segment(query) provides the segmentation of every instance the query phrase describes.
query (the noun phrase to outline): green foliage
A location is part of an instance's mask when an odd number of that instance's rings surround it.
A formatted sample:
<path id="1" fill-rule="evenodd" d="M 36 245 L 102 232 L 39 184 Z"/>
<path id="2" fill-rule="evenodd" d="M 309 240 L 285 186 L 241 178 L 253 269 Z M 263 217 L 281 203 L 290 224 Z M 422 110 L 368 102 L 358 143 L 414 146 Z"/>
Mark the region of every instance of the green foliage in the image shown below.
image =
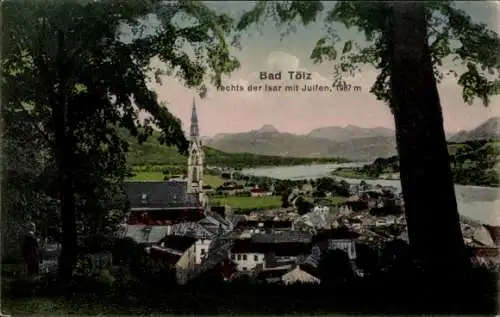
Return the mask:
<path id="1" fill-rule="evenodd" d="M 305 199 L 301 196 L 299 196 L 295 201 L 295 207 L 297 208 L 297 212 L 299 215 L 303 215 L 311 211 L 314 206 L 311 202 Z"/>
<path id="2" fill-rule="evenodd" d="M 499 149 L 495 142 L 483 140 L 477 141 L 470 141 L 458 144 L 450 144 L 450 159 L 453 175 L 453 179 L 456 184 L 483 186 L 499 186 L 500 182 L 497 171 L 494 169 L 498 166 Z M 366 165 L 361 168 L 344 169 L 340 172 L 350 171 L 354 174 L 350 175 L 360 178 L 366 177 L 371 178 L 376 178 L 385 173 L 399 173 L 399 156 L 394 156 L 389 158 L 378 158 L 372 164 Z M 343 176 L 350 177 L 345 172 Z M 337 171 L 333 173 L 340 175 Z"/>
<path id="3" fill-rule="evenodd" d="M 463 100 L 470 104 L 478 97 L 485 105 L 489 105 L 489 97 L 500 92 L 500 82 L 498 78 L 500 69 L 500 56 L 491 53 L 500 50 L 500 39 L 494 31 L 488 29 L 484 23 L 474 23 L 467 13 L 455 7 L 453 1 L 425 2 L 428 15 L 428 31 L 435 74 L 438 81 L 448 76 L 459 77 L 458 83 L 462 88 Z M 326 33 L 321 35 L 312 51 L 311 58 L 316 63 L 337 60 L 333 66 L 335 75 L 334 83 L 340 81 L 343 77 L 352 75 L 359 71 L 361 65 L 369 64 L 380 71 L 370 91 L 380 100 L 389 102 L 389 63 L 387 53 L 387 20 L 390 15 L 390 2 L 365 2 L 337 1 L 332 9 L 323 14 Z M 304 25 L 316 20 L 325 9 L 320 1 L 258 1 L 254 9 L 246 13 L 236 28 L 240 32 L 254 24 L 258 25 L 271 16 L 279 26 L 288 22 L 289 30 L 293 30 L 298 16 Z M 354 43 L 350 40 L 339 38 L 335 30 L 335 23 L 340 23 L 349 28 L 355 28 L 364 34 L 368 44 Z M 454 69 L 446 69 L 442 67 L 444 59 L 454 59 Z M 264 14 L 269 12 L 274 14 Z"/>
<path id="4" fill-rule="evenodd" d="M 142 143 L 152 134 L 154 126 L 160 130 L 159 140 L 164 144 L 178 148 L 182 154 L 187 151 L 187 142 L 179 122 L 157 98 L 156 94 L 147 86 L 152 79 L 158 81 L 163 73 L 176 75 L 189 87 L 196 87 L 203 97 L 206 90 L 204 79 L 209 78 L 213 84 L 220 84 L 221 77 L 237 68 L 239 64 L 231 55 L 225 39 L 231 29 L 232 21 L 228 16 L 218 14 L 199 1 L 164 2 L 160 1 L 48 1 L 2 1 L 2 18 L 2 118 L 10 125 L 15 124 L 10 115 L 21 113 L 27 123 L 36 134 L 35 139 L 45 142 L 43 147 L 33 141 L 31 145 L 35 154 L 47 152 L 50 171 L 43 180 L 47 184 L 43 189 L 49 197 L 58 198 L 62 231 L 62 260 L 59 267 L 67 281 L 74 263 L 77 239 L 76 222 L 85 224 L 79 234 L 112 232 L 123 209 L 122 183 L 128 172 L 125 155 L 129 145 L 117 132 L 117 128 L 125 128 Z M 159 24 L 153 33 L 142 33 L 146 17 L 157 17 Z M 129 42 L 122 41 L 120 31 L 128 26 L 135 36 Z M 157 57 L 165 66 L 153 67 L 150 61 Z M 187 43 L 195 53 L 193 58 L 184 49 Z M 144 120 L 139 120 L 140 110 L 148 115 Z M 189 23 L 177 24 L 179 18 L 188 19 Z M 22 191 L 18 186 L 16 194 Z M 109 210 L 117 211 L 111 215 Z"/>
<path id="5" fill-rule="evenodd" d="M 345 315 L 354 311 L 384 314 L 388 312 L 402 314 L 409 312 L 442 314 L 467 311 L 472 315 L 489 315 L 496 311 L 497 305 L 496 278 L 494 270 L 475 269 L 470 273 L 471 279 L 463 279 L 457 276 L 449 280 L 446 287 L 440 287 L 432 277 L 427 277 L 420 272 L 404 273 L 409 270 L 390 267 L 386 272 L 377 271 L 369 277 L 357 278 L 344 282 L 338 279 L 340 270 L 349 270 L 348 262 L 339 262 L 346 259 L 338 255 L 328 260 L 340 259 L 325 266 L 325 275 L 331 282 L 332 288 L 326 289 L 320 285 L 302 284 L 284 285 L 280 283 L 257 282 L 247 279 L 240 279 L 236 281 L 224 282 L 219 272 L 202 276 L 197 281 L 184 286 L 177 286 L 172 280 L 160 279 L 153 280 L 156 276 L 151 276 L 140 279 L 134 277 L 127 269 L 117 268 L 110 271 L 115 280 L 110 290 L 105 294 L 91 292 L 87 289 L 72 289 L 69 296 L 47 296 L 47 289 L 40 286 L 40 283 L 32 283 L 22 287 L 27 290 L 36 289 L 38 297 L 27 296 L 23 298 L 13 297 L 11 293 L 4 293 L 2 297 L 2 309 L 10 314 L 17 315 L 37 314 L 50 315 L 67 315 L 71 314 L 90 315 L 112 315 L 191 314 L 196 315 L 221 313 L 234 315 L 243 314 L 251 315 L 272 314 L 281 315 L 293 313 L 299 314 L 330 315 Z M 417 291 L 421 300 L 417 301 L 410 295 Z M 258 299 L 259 305 L 255 305 L 249 298 Z"/>
<path id="6" fill-rule="evenodd" d="M 187 166 L 187 157 L 178 154 L 175 148 L 162 145 L 158 140 L 159 133 L 154 131 L 151 137 L 141 144 L 135 142 L 126 131 L 120 131 L 121 135 L 129 142 L 130 146 L 127 155 L 127 162 L 134 167 L 134 170 L 151 171 L 160 171 L 163 169 L 173 169 Z M 315 163 L 329 163 L 345 162 L 349 161 L 341 158 L 302 158 L 278 156 L 271 156 L 248 153 L 228 153 L 209 147 L 204 147 L 205 161 L 208 166 L 230 167 L 236 169 L 249 168 L 263 166 L 296 165 Z M 170 174 L 183 174 L 181 173 L 173 172 Z"/>

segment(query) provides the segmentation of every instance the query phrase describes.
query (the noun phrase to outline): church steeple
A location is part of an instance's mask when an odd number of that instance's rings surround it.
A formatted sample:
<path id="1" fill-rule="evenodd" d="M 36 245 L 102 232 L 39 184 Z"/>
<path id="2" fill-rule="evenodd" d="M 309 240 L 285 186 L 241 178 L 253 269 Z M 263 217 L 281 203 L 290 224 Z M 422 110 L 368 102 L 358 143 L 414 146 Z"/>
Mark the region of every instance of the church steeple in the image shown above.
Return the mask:
<path id="1" fill-rule="evenodd" d="M 193 97 L 192 111 L 191 118 L 190 137 L 191 140 L 195 140 L 199 139 L 199 133 L 198 118 L 196 108 L 195 98 Z"/>
<path id="2" fill-rule="evenodd" d="M 187 188 L 188 192 L 196 192 L 200 193 L 200 198 L 202 195 L 203 179 L 203 175 L 204 155 L 201 142 L 199 133 L 198 118 L 196 108 L 195 99 L 193 98 L 190 132 L 190 143 L 189 147 L 188 168 Z"/>

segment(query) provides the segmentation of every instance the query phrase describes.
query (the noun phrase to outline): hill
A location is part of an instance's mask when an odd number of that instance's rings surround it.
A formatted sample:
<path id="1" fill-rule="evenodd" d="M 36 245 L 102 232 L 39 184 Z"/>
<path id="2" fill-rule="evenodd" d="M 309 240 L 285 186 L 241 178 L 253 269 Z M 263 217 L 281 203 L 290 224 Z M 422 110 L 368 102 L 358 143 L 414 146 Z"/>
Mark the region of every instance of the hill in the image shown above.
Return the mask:
<path id="1" fill-rule="evenodd" d="M 275 156 L 267 156 L 250 153 L 228 153 L 208 146 L 204 146 L 205 160 L 207 165 L 218 166 L 229 166 L 235 168 L 245 168 L 261 166 L 282 165 L 295 165 L 315 163 L 322 163 L 345 162 L 345 159 L 332 157 L 328 158 L 308 158 Z M 127 154 L 127 160 L 129 164 L 134 166 L 145 165 L 158 165 L 181 166 L 186 166 L 187 162 L 187 157 L 179 154 L 176 148 L 162 145 L 158 141 L 158 135 L 156 132 L 143 143 L 139 144 L 136 139 L 132 137 L 126 132 L 122 132 L 122 136 L 126 138 L 129 144 L 129 151 Z"/>
<path id="2" fill-rule="evenodd" d="M 493 140 L 500 139 L 500 117 L 492 117 L 473 129 L 468 131 L 463 130 L 457 133 L 450 138 L 449 137 L 449 142 L 460 143 L 476 140 Z"/>
<path id="3" fill-rule="evenodd" d="M 311 130 L 307 135 L 313 137 L 323 138 L 336 141 L 347 141 L 355 139 L 363 138 L 380 137 L 394 137 L 395 131 L 391 129 L 382 127 L 372 128 L 364 128 L 352 125 L 349 125 L 345 127 L 339 127 L 335 126 L 329 127 L 323 127 Z"/>
<path id="4" fill-rule="evenodd" d="M 325 157 L 343 157 L 347 159 L 364 161 L 382 157 L 395 155 L 395 145 L 394 132 L 389 129 L 382 128 L 368 129 L 351 126 L 343 128 L 331 127 L 316 129 L 305 135 L 299 135 L 280 132 L 273 127 L 265 124 L 261 129 L 240 133 L 218 135 L 211 139 L 207 140 L 207 145 L 221 151 L 235 153 L 253 153 L 263 155 L 318 158 Z"/>

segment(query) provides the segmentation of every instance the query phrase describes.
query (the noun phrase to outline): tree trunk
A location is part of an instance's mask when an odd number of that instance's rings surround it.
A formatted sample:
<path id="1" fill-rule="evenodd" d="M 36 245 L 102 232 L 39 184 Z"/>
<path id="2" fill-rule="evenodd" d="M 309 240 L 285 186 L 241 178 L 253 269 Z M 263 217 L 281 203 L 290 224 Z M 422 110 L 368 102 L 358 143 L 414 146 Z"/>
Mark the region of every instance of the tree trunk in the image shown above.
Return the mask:
<path id="1" fill-rule="evenodd" d="M 57 76 L 58 88 L 52 94 L 51 102 L 53 126 L 55 139 L 54 142 L 54 149 L 57 167 L 59 174 L 60 186 L 59 191 L 62 235 L 61 240 L 61 253 L 59 261 L 58 277 L 60 282 L 65 285 L 70 282 L 77 257 L 77 236 L 75 212 L 75 198 L 73 176 L 73 171 L 74 153 L 75 147 L 68 108 L 67 91 L 68 93 L 68 72 L 70 71 L 64 61 L 66 57 L 64 47 L 64 33 L 59 30 L 58 35 Z"/>
<path id="2" fill-rule="evenodd" d="M 444 131 L 442 111 L 432 64 L 427 34 L 427 21 L 423 2 L 392 2 L 392 9 L 389 27 L 389 54 L 391 61 L 391 107 L 395 120 L 397 144 L 400 158 L 400 167 L 402 190 L 404 198 L 409 238 L 412 250 L 421 264 L 428 269 L 437 269 L 441 272 L 450 272 L 466 264 L 465 247 L 461 231 L 447 145 Z"/>

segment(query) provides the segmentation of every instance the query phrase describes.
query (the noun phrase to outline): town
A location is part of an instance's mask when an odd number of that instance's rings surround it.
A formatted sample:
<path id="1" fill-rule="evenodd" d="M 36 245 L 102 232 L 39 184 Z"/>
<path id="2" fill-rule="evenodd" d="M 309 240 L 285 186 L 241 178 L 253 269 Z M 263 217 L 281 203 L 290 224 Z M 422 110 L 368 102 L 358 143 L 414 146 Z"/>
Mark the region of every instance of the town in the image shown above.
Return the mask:
<path id="1" fill-rule="evenodd" d="M 193 101 L 187 174 L 160 181 L 130 181 L 126 183 L 126 191 L 130 206 L 129 215 L 117 233 L 120 240 L 127 240 L 143 249 L 143 256 L 150 261 L 161 261 L 170 269 L 175 270 L 176 282 L 182 285 L 211 270 L 218 270 L 222 279 L 229 281 L 244 276 L 267 282 L 297 283 L 320 283 L 321 277 L 319 266 L 322 256 L 335 250 L 344 255 L 354 274 L 361 277 L 383 269 L 384 261 L 392 256 L 394 245 L 408 244 L 403 198 L 394 187 L 377 185 L 373 186 L 365 183 L 353 184 L 329 178 L 306 181 L 277 180 L 252 178 L 242 175 L 228 167 L 209 167 L 210 175 L 216 175 L 226 181 L 216 189 L 203 184 L 203 176 L 207 171 L 200 139 L 196 106 Z M 499 265 L 498 248 L 500 241 L 498 228 L 480 224 L 470 219 L 462 218 L 463 235 L 474 261 L 495 268 Z M 263 208 L 241 212 L 212 199 L 222 197 L 246 197 L 257 200 L 272 196 L 280 196 L 281 208 Z M 46 245 L 40 264 L 40 273 L 57 272 L 58 245 Z M 100 252 L 88 256 L 93 270 L 100 270 L 112 265 L 118 255 Z"/>

